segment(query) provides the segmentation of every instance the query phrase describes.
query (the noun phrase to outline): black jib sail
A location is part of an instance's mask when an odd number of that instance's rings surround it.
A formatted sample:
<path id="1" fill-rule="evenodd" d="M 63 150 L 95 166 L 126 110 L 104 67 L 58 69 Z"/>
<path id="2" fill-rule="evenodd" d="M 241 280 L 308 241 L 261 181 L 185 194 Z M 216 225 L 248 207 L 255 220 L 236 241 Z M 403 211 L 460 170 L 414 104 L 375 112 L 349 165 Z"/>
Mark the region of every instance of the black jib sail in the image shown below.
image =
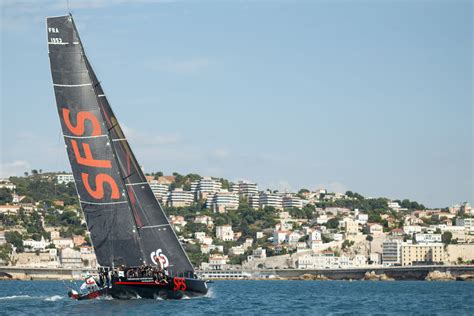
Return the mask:
<path id="1" fill-rule="evenodd" d="M 99 262 L 103 266 L 122 264 L 132 266 L 144 263 L 153 265 L 158 264 L 166 266 L 172 275 L 192 275 L 194 270 L 165 215 L 161 206 L 156 199 L 137 161 L 109 104 L 101 86 L 85 54 L 73 20 L 71 16 L 48 18 L 48 38 L 51 66 L 57 103 L 69 156 L 82 206 Z M 90 174 L 86 180 L 84 174 Z M 69 115 L 64 117 L 64 110 Z M 80 145 L 73 145 L 72 140 Z M 103 162 L 89 162 L 87 160 Z"/>

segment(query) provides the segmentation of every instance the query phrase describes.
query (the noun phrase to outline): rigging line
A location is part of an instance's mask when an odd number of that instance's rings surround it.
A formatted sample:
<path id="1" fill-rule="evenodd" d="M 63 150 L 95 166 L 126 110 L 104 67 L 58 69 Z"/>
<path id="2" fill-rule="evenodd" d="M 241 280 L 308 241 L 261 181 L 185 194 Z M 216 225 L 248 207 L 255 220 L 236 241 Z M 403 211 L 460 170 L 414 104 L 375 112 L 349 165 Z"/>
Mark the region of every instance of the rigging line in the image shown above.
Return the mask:
<path id="1" fill-rule="evenodd" d="M 70 5 L 69 4 L 69 0 L 66 0 L 68 10 L 71 15 Z"/>

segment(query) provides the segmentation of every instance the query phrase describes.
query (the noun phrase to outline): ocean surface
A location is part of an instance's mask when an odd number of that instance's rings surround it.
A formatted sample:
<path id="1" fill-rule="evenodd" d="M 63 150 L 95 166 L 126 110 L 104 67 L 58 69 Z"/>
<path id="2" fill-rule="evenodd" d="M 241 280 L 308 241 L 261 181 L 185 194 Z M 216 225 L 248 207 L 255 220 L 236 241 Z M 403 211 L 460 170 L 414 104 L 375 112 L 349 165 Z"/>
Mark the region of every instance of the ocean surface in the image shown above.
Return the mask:
<path id="1" fill-rule="evenodd" d="M 210 292 L 206 297 L 178 300 L 154 300 L 146 299 L 118 300 L 107 298 L 79 302 L 69 299 L 66 294 L 70 282 L 52 281 L 0 281 L 0 315 L 74 315 L 78 314 L 95 316 L 104 315 L 316 315 L 324 314 L 345 315 L 375 314 L 380 315 L 474 315 L 474 282 L 439 282 L 405 281 L 384 282 L 372 281 L 219 281 L 209 284 Z"/>

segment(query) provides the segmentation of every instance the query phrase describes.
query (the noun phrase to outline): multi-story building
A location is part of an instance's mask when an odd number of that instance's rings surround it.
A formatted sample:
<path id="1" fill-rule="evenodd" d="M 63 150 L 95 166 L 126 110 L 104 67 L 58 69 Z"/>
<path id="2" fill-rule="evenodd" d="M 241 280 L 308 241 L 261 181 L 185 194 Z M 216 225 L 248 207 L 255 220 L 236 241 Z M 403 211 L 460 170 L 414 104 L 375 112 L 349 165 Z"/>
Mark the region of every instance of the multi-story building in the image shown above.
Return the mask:
<path id="1" fill-rule="evenodd" d="M 210 177 L 204 177 L 197 181 L 193 181 L 191 184 L 191 192 L 193 192 L 198 197 L 205 199 L 209 196 L 207 195 L 213 194 L 220 191 L 222 187 L 222 186 L 221 182 Z"/>
<path id="2" fill-rule="evenodd" d="M 223 225 L 221 226 L 216 226 L 216 238 L 220 239 L 224 241 L 232 241 L 234 238 L 234 233 L 231 225 Z"/>
<path id="3" fill-rule="evenodd" d="M 16 185 L 12 183 L 11 182 L 9 179 L 0 179 L 0 188 L 4 188 L 13 191 L 16 189 Z"/>
<path id="4" fill-rule="evenodd" d="M 402 266 L 407 266 L 420 264 L 424 264 L 443 263 L 445 259 L 445 255 L 444 248 L 443 244 L 439 243 L 425 244 L 415 244 L 403 243 L 401 247 L 401 262 Z"/>
<path id="5" fill-rule="evenodd" d="M 75 181 L 74 180 L 73 174 L 57 174 L 56 177 L 57 183 L 60 184 L 68 184 Z"/>
<path id="6" fill-rule="evenodd" d="M 78 268 L 83 266 L 82 263 L 81 255 L 80 251 L 72 249 L 73 248 L 64 248 L 63 250 L 62 248 L 60 255 L 60 259 L 62 267 L 67 268 L 73 268 L 78 267 Z"/>
<path id="7" fill-rule="evenodd" d="M 254 209 L 258 209 L 260 208 L 259 197 L 258 195 L 249 195 L 248 198 L 249 206 Z"/>
<path id="8" fill-rule="evenodd" d="M 385 265 L 400 265 L 401 261 L 401 242 L 398 240 L 388 240 L 383 242 L 382 247 L 382 263 Z"/>
<path id="9" fill-rule="evenodd" d="M 273 207 L 276 209 L 282 210 L 283 208 L 283 203 L 282 196 L 278 194 L 274 193 L 266 192 L 262 192 L 259 197 L 259 204 L 261 208 L 268 207 Z"/>
<path id="10" fill-rule="evenodd" d="M 295 208 L 302 209 L 303 207 L 303 200 L 300 198 L 295 196 L 289 195 L 285 195 L 282 199 L 283 207 L 284 209 Z"/>
<path id="11" fill-rule="evenodd" d="M 194 199 L 194 195 L 190 192 L 188 191 L 184 191 L 180 188 L 176 188 L 168 194 L 168 206 L 175 207 L 182 207 L 189 206 L 193 203 Z"/>
<path id="12" fill-rule="evenodd" d="M 149 183 L 151 189 L 157 200 L 163 202 L 163 199 L 166 199 L 168 193 L 169 187 L 169 186 L 165 184 L 161 184 L 156 180 L 151 180 Z"/>
<path id="13" fill-rule="evenodd" d="M 473 233 L 474 233 L 474 218 L 457 218 L 456 221 L 456 226 L 462 226 L 464 227 L 466 232 Z"/>
<path id="14" fill-rule="evenodd" d="M 250 182 L 244 181 L 239 181 L 238 183 L 232 184 L 232 191 L 237 193 L 242 196 L 247 197 L 253 195 L 258 195 L 258 187 L 257 183 Z"/>
<path id="15" fill-rule="evenodd" d="M 346 234 L 349 235 L 356 235 L 359 231 L 359 225 L 358 221 L 355 221 L 349 218 L 344 218 L 343 221 L 340 222 L 340 227 L 341 225 L 343 229 L 344 228 Z"/>
<path id="16" fill-rule="evenodd" d="M 206 206 L 211 209 L 215 212 L 223 213 L 229 210 L 236 210 L 239 205 L 239 196 L 232 192 L 228 192 L 227 190 L 223 190 L 215 193 L 213 196 L 208 196 Z"/>

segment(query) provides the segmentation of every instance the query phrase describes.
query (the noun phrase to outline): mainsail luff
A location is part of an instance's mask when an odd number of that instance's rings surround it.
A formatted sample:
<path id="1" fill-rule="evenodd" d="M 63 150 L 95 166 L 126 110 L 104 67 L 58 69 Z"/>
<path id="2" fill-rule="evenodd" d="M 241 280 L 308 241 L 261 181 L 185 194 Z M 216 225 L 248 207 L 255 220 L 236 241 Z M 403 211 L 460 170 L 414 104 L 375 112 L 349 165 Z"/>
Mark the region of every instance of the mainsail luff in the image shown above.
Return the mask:
<path id="1" fill-rule="evenodd" d="M 82 210 L 83 210 L 99 264 L 103 266 L 123 265 L 132 266 L 141 264 L 143 259 L 138 238 L 138 233 L 129 209 L 129 205 L 125 192 L 125 186 L 120 175 L 120 167 L 115 159 L 106 125 L 103 120 L 91 78 L 87 68 L 81 42 L 74 27 L 71 16 L 62 16 L 47 19 L 48 34 L 48 46 L 55 96 L 68 155 L 71 165 Z"/>

